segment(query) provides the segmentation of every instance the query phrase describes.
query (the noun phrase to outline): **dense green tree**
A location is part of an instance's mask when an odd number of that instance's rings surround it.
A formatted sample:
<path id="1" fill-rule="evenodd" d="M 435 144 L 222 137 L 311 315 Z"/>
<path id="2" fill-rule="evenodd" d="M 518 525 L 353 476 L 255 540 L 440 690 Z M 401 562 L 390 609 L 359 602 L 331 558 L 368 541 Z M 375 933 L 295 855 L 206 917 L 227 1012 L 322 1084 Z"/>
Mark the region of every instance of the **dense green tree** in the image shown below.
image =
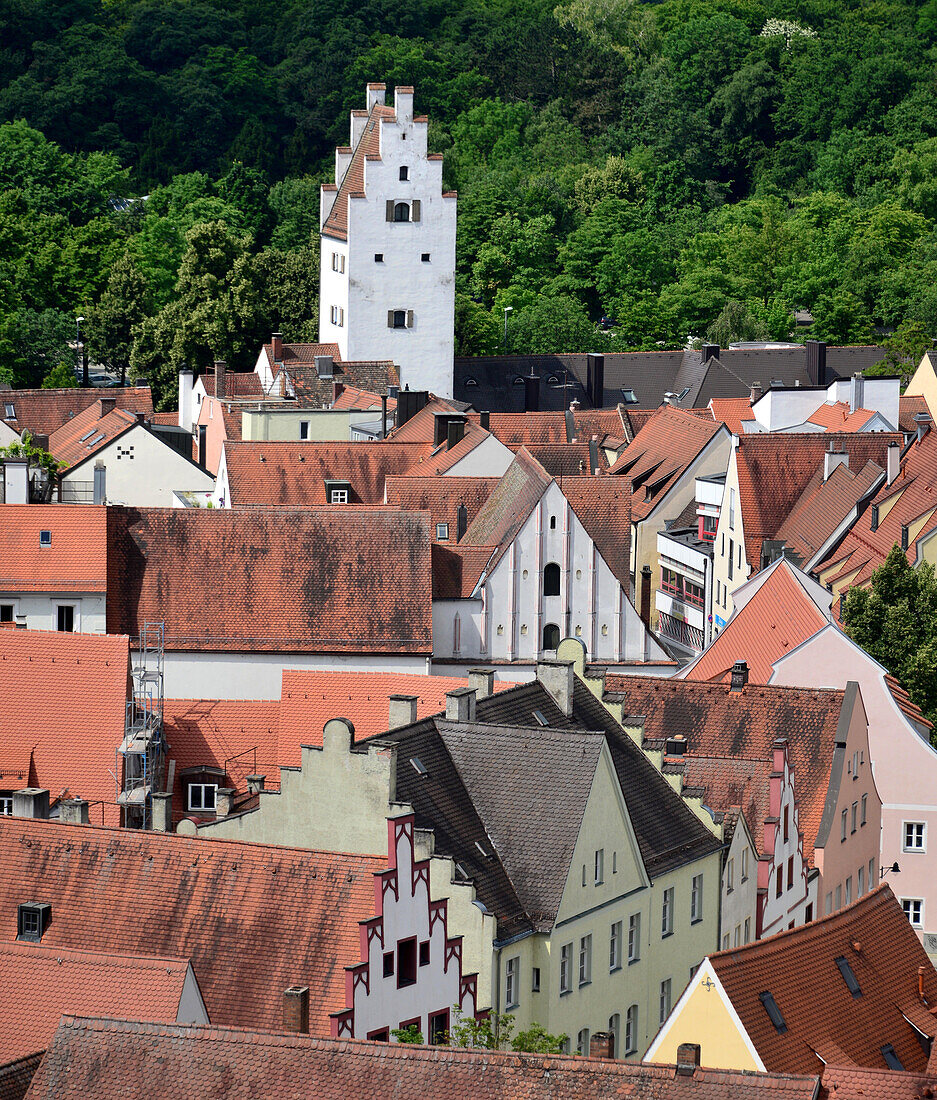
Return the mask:
<path id="1" fill-rule="evenodd" d="M 144 321 L 151 311 L 150 295 L 148 285 L 130 254 L 126 252 L 112 268 L 105 291 L 92 308 L 87 319 L 87 340 L 93 356 L 110 370 L 120 373 L 121 381 L 125 380 L 130 363 L 134 337 L 134 329 Z"/>
<path id="2" fill-rule="evenodd" d="M 607 343 L 607 336 L 597 331 L 578 299 L 565 295 L 540 297 L 526 307 L 512 314 L 508 328 L 508 352 L 512 354 L 547 354 L 551 352 L 587 352 L 604 350 Z"/>

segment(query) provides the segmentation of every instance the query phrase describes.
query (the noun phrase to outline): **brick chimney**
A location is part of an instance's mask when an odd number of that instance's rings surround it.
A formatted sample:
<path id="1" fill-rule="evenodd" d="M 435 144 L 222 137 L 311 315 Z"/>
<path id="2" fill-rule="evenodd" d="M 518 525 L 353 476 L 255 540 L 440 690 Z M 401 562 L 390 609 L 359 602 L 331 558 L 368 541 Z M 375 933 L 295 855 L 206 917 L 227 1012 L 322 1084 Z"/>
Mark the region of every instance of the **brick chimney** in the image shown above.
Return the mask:
<path id="1" fill-rule="evenodd" d="M 476 701 L 476 693 L 474 688 L 468 687 L 455 690 L 446 694 L 446 720 L 457 722 L 471 722 L 475 721 Z"/>
<path id="2" fill-rule="evenodd" d="M 59 821 L 66 824 L 85 825 L 90 824 L 89 805 L 86 800 L 78 799 L 62 799 L 59 804 Z"/>
<path id="3" fill-rule="evenodd" d="M 299 1034 L 309 1034 L 309 986 L 291 986 L 284 991 L 282 1001 L 282 1026 L 284 1031 Z"/>
<path id="4" fill-rule="evenodd" d="M 590 1035 L 589 1050 L 589 1058 L 613 1059 L 614 1035 L 609 1032 L 595 1032 Z"/>
<path id="5" fill-rule="evenodd" d="M 676 1075 L 685 1076 L 693 1076 L 700 1066 L 701 1048 L 699 1044 L 689 1043 L 683 1043 L 678 1046 L 676 1068 Z"/>
<path id="6" fill-rule="evenodd" d="M 24 788 L 13 793 L 13 816 L 19 818 L 42 819 L 49 819 L 49 789 L 33 788 Z"/>
<path id="7" fill-rule="evenodd" d="M 226 370 L 226 365 L 224 361 L 214 361 L 215 389 L 215 397 L 222 400 L 225 396 Z"/>
<path id="8" fill-rule="evenodd" d="M 468 670 L 468 687 L 475 690 L 477 700 L 483 700 L 493 695 L 494 691 L 495 670 L 491 668 L 474 668 Z"/>
<path id="9" fill-rule="evenodd" d="M 739 692 L 748 684 L 749 676 L 749 668 L 745 660 L 736 660 L 731 671 L 731 679 L 730 690 L 733 692 Z"/>
<path id="10" fill-rule="evenodd" d="M 151 796 L 151 827 L 153 831 L 166 832 L 171 832 L 172 808 L 172 792 L 154 792 Z"/>
<path id="11" fill-rule="evenodd" d="M 281 363 L 283 358 L 283 343 L 281 333 L 276 332 L 271 335 L 272 355 L 274 363 Z"/>
<path id="12" fill-rule="evenodd" d="M 225 788 L 219 787 L 216 789 L 215 802 L 215 807 L 216 817 L 220 819 L 227 816 L 232 812 L 235 793 L 234 788 Z"/>
<path id="13" fill-rule="evenodd" d="M 388 729 L 393 730 L 414 724 L 417 720 L 417 712 L 418 696 L 398 695 L 389 696 L 389 722 Z"/>
<path id="14" fill-rule="evenodd" d="M 573 662 L 557 660 L 538 660 L 537 665 L 537 679 L 551 696 L 556 704 L 566 717 L 571 716 L 573 711 L 573 698 L 575 679 Z"/>
<path id="15" fill-rule="evenodd" d="M 100 409 L 100 416 L 102 418 L 115 410 L 116 406 L 116 398 L 112 396 L 99 399 Z"/>

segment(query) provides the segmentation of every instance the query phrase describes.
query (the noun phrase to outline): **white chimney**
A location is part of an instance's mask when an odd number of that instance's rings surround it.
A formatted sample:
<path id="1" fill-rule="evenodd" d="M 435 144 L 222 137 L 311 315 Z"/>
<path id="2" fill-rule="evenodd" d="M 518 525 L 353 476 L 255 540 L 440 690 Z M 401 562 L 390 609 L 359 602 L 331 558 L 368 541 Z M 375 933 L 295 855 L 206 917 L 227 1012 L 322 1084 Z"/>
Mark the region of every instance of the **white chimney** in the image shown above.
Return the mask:
<path id="1" fill-rule="evenodd" d="M 179 426 L 188 431 L 192 431 L 194 420 L 192 405 L 193 405 L 193 372 L 186 368 L 179 371 L 178 418 Z"/>
<path id="2" fill-rule="evenodd" d="M 864 378 L 862 374 L 857 372 L 852 375 L 850 389 L 850 412 L 853 412 L 864 407 L 863 403 L 864 399 Z"/>
<path id="3" fill-rule="evenodd" d="M 9 504 L 25 504 L 29 503 L 28 486 L 28 459 L 20 459 L 8 458 L 4 460 L 3 495 L 0 499 Z"/>
<path id="4" fill-rule="evenodd" d="M 824 460 L 824 481 L 828 480 L 831 475 L 836 468 L 841 465 L 849 466 L 849 457 L 847 453 L 837 452 L 833 450 L 833 445 L 831 442 L 829 450 L 825 453 Z"/>
<path id="5" fill-rule="evenodd" d="M 898 476 L 900 469 L 900 446 L 896 443 L 890 443 L 887 449 L 887 485 L 891 485 Z"/>

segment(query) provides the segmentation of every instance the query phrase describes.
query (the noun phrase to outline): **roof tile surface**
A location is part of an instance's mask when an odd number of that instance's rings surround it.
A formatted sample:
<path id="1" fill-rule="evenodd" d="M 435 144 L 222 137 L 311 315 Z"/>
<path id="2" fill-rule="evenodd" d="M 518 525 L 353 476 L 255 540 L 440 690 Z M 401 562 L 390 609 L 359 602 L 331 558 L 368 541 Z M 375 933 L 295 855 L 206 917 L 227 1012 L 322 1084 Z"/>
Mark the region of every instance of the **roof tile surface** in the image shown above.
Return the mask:
<path id="1" fill-rule="evenodd" d="M 65 389 L 39 389 L 3 391 L 0 395 L 0 407 L 11 403 L 14 407 L 14 417 L 3 417 L 5 422 L 20 433 L 25 429 L 34 435 L 39 434 L 50 436 L 89 406 L 94 404 L 103 396 L 100 388 L 84 388 L 77 387 Z M 115 398 L 116 406 L 134 413 L 142 412 L 148 415 L 153 412 L 152 396 L 148 386 L 136 387 L 109 388 L 102 393 Z"/>
<path id="2" fill-rule="evenodd" d="M 98 506 L 48 504 L 0 505 L 0 524 L 4 533 L 0 543 L 0 592 L 69 593 L 105 593 L 107 586 L 106 557 L 106 507 Z M 51 541 L 46 545 L 41 542 L 42 532 L 49 532 Z"/>

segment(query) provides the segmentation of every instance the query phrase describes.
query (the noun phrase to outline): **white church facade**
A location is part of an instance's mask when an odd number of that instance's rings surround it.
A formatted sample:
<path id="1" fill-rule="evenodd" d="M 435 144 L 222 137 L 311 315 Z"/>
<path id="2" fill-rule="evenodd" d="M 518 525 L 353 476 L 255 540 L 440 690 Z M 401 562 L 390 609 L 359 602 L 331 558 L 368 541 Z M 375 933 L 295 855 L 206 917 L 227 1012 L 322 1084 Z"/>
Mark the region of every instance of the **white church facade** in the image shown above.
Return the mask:
<path id="1" fill-rule="evenodd" d="M 337 344 L 344 361 L 393 360 L 399 368 L 401 387 L 428 390 L 446 398 L 452 395 L 456 221 L 457 194 L 442 191 L 442 156 L 427 154 L 427 118 L 413 114 L 414 92 L 412 87 L 396 87 L 393 107 L 386 105 L 384 84 L 367 85 L 367 110 L 351 112 L 350 146 L 336 149 L 334 184 L 322 185 L 320 196 L 321 256 L 319 342 Z"/>

